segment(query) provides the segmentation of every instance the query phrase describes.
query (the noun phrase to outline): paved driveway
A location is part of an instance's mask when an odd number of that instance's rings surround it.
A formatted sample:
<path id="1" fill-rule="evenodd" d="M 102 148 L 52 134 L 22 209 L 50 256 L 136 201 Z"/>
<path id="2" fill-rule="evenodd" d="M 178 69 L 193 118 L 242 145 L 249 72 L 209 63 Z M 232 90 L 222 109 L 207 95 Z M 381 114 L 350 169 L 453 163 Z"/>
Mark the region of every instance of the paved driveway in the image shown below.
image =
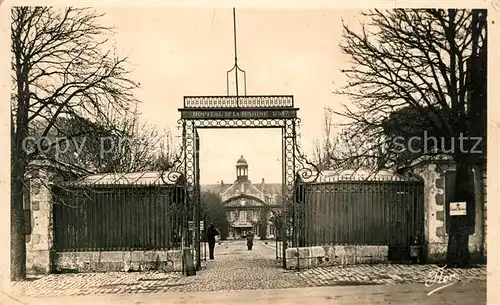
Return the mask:
<path id="1" fill-rule="evenodd" d="M 137 305 L 156 304 L 193 304 L 216 305 L 237 304 L 241 305 L 290 304 L 315 304 L 319 305 L 332 304 L 340 305 L 379 304 L 393 304 L 408 305 L 412 304 L 441 305 L 451 304 L 470 305 L 479 305 L 486 304 L 486 283 L 482 281 L 464 285 L 457 284 L 428 296 L 424 285 L 418 284 L 386 285 L 346 287 L 319 287 L 264 290 L 250 290 L 184 293 L 180 292 L 130 294 L 48 297 L 26 297 L 17 299 L 3 298 L 1 304 L 12 305 L 65 304 L 77 305 L 81 304 L 106 305 L 132 304 Z"/>
<path id="2" fill-rule="evenodd" d="M 282 269 L 275 259 L 275 251 L 271 243 L 267 245 L 257 240 L 252 251 L 247 251 L 245 240 L 224 242 L 216 246 L 215 260 L 206 262 L 203 269 L 196 276 L 186 277 L 179 273 L 145 272 L 124 273 L 126 272 L 49 275 L 35 280 L 15 284 L 13 294 L 29 296 L 62 296 L 143 293 L 188 292 L 230 291 L 249 290 L 263 290 L 307 287 L 369 285 L 394 285 L 418 283 L 423 288 L 429 273 L 437 268 L 432 265 L 360 265 L 345 267 L 333 267 L 296 271 Z M 471 282 L 484 281 L 486 277 L 486 269 L 482 268 L 453 270 L 463 282 Z"/>

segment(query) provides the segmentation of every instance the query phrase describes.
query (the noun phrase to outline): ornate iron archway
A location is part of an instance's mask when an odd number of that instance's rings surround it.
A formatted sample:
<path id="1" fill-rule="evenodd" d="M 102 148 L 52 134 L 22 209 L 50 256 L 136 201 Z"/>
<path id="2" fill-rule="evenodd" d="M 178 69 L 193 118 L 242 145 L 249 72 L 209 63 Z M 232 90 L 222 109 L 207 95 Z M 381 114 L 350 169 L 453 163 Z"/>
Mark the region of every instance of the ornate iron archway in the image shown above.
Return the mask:
<path id="1" fill-rule="evenodd" d="M 182 129 L 182 151 L 169 173 L 168 178 L 173 181 L 180 175 L 185 176 L 186 186 L 184 200 L 184 217 L 182 229 L 183 247 L 192 249 L 197 268 L 200 268 L 200 193 L 199 170 L 199 139 L 197 130 L 205 128 L 280 128 L 282 132 L 282 214 L 282 224 L 279 235 L 286 241 L 291 241 L 293 247 L 298 247 L 300 243 L 300 230 L 302 218 L 301 209 L 294 195 L 298 175 L 305 180 L 314 180 L 319 172 L 312 163 L 307 160 L 300 150 L 297 140 L 297 133 L 300 121 L 297 115 L 299 109 L 294 107 L 293 96 L 282 95 L 280 96 L 190 96 L 184 97 L 184 107 L 180 109 L 181 117 L 179 123 Z M 282 248 L 283 267 L 286 268 L 286 242 Z"/>
<path id="2" fill-rule="evenodd" d="M 308 161 L 300 150 L 297 140 L 297 133 L 300 121 L 297 115 L 299 109 L 294 107 L 294 97 L 289 95 L 250 96 L 246 94 L 246 72 L 238 67 L 236 36 L 236 15 L 233 7 L 234 45 L 234 66 L 227 73 L 227 96 L 184 96 L 184 107 L 179 109 L 181 116 L 179 123 L 182 130 L 182 147 L 181 154 L 174 163 L 165 178 L 172 181 L 178 181 L 179 176 L 184 176 L 185 186 L 183 199 L 182 239 L 183 248 L 192 249 L 198 270 L 201 266 L 200 257 L 200 214 L 199 147 L 200 143 L 197 130 L 204 128 L 280 128 L 282 132 L 282 206 L 280 236 L 284 239 L 282 250 L 283 267 L 286 268 L 286 254 L 287 242 L 291 239 L 293 247 L 299 247 L 301 238 L 303 213 L 299 204 L 294 195 L 298 174 L 302 181 L 311 181 L 316 179 L 319 172 L 315 165 Z M 234 71 L 235 77 L 235 96 L 229 96 L 229 74 Z M 238 73 L 243 72 L 243 96 L 240 95 Z"/>

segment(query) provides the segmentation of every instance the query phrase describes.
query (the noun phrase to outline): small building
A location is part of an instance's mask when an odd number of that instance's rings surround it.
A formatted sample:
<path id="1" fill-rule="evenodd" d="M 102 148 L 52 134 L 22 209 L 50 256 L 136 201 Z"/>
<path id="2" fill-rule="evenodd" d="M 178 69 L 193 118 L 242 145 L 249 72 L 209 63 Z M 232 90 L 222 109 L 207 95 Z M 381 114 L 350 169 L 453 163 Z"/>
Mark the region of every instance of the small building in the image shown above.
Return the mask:
<path id="1" fill-rule="evenodd" d="M 245 158 L 242 156 L 236 161 L 236 180 L 231 184 L 226 184 L 222 181 L 216 185 L 204 185 L 201 189 L 214 192 L 220 195 L 226 211 L 226 215 L 229 222 L 229 239 L 236 239 L 243 238 L 247 232 L 252 231 L 257 238 L 265 229 L 266 238 L 274 238 L 276 233 L 274 227 L 271 222 L 271 216 L 281 208 L 281 200 L 282 184 L 273 183 L 275 184 L 266 183 L 264 179 L 258 184 L 253 184 L 249 179 L 249 167 Z"/>

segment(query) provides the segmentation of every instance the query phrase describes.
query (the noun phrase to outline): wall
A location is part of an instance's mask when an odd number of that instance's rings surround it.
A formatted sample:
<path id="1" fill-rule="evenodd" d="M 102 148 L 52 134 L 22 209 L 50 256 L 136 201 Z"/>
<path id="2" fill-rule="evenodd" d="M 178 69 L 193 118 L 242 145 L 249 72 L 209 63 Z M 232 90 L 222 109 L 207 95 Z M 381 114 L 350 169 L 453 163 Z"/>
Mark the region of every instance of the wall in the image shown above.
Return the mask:
<path id="1" fill-rule="evenodd" d="M 55 254 L 53 271 L 60 272 L 95 272 L 118 271 L 123 271 L 127 272 L 134 271 L 142 271 L 157 270 L 169 272 L 175 271 L 180 273 L 183 269 L 182 258 L 182 250 L 170 250 L 166 251 L 104 251 L 100 252 L 96 251 L 88 252 L 59 252 Z"/>
<path id="2" fill-rule="evenodd" d="M 445 184 L 444 175 L 447 170 L 452 170 L 455 168 L 453 163 L 448 161 L 444 161 L 436 163 L 423 165 L 414 169 L 414 172 L 424 179 L 424 220 L 425 226 L 424 230 L 426 255 L 426 261 L 429 263 L 443 263 L 446 259 L 447 245 L 448 237 L 445 226 Z M 469 251 L 474 259 L 480 256 L 483 240 L 482 228 L 483 224 L 482 201 L 480 192 L 476 192 L 476 200 L 478 203 L 476 207 L 476 223 L 475 234 L 469 236 Z"/>
<path id="3" fill-rule="evenodd" d="M 364 245 L 348 246 L 342 245 L 344 246 L 318 246 L 294 248 L 290 248 L 286 249 L 287 269 L 295 269 L 299 265 L 299 269 L 316 267 L 321 266 L 349 265 L 356 264 L 369 264 L 388 263 L 388 246 L 370 246 Z"/>

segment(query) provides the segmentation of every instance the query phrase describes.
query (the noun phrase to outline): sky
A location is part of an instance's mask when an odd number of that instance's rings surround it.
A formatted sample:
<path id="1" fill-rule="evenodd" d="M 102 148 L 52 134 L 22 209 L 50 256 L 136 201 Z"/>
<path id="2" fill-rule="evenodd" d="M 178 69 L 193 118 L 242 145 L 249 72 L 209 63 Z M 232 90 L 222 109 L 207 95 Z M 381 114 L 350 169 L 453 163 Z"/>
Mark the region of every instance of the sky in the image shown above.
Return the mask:
<path id="1" fill-rule="evenodd" d="M 202 8 L 114 7 L 98 9 L 106 14 L 101 22 L 115 27 L 116 34 L 114 38 L 118 53 L 129 58 L 134 70 L 130 77 L 141 85 L 136 96 L 142 101 L 140 108 L 143 118 L 160 129 L 170 129 L 178 134 L 177 121 L 180 117 L 178 109 L 182 107 L 183 96 L 202 95 L 226 95 L 226 72 L 234 66 L 233 18 L 231 8 Z M 346 98 L 332 93 L 347 82 L 340 70 L 349 66 L 348 57 L 343 54 L 337 44 L 341 41 L 342 19 L 349 24 L 357 21 L 358 11 L 354 10 L 236 9 L 237 29 L 238 64 L 246 73 L 248 95 L 293 95 L 301 122 L 299 142 L 309 158 L 313 157 L 313 143 L 324 136 L 324 107 L 340 110 L 341 103 L 349 103 Z M 242 154 L 249 162 L 249 179 L 259 183 L 263 178 L 270 183 L 281 183 L 281 131 L 277 129 L 210 129 L 200 131 L 201 145 L 200 157 L 201 171 L 201 183 L 233 182 L 235 178 L 235 163 Z"/>

